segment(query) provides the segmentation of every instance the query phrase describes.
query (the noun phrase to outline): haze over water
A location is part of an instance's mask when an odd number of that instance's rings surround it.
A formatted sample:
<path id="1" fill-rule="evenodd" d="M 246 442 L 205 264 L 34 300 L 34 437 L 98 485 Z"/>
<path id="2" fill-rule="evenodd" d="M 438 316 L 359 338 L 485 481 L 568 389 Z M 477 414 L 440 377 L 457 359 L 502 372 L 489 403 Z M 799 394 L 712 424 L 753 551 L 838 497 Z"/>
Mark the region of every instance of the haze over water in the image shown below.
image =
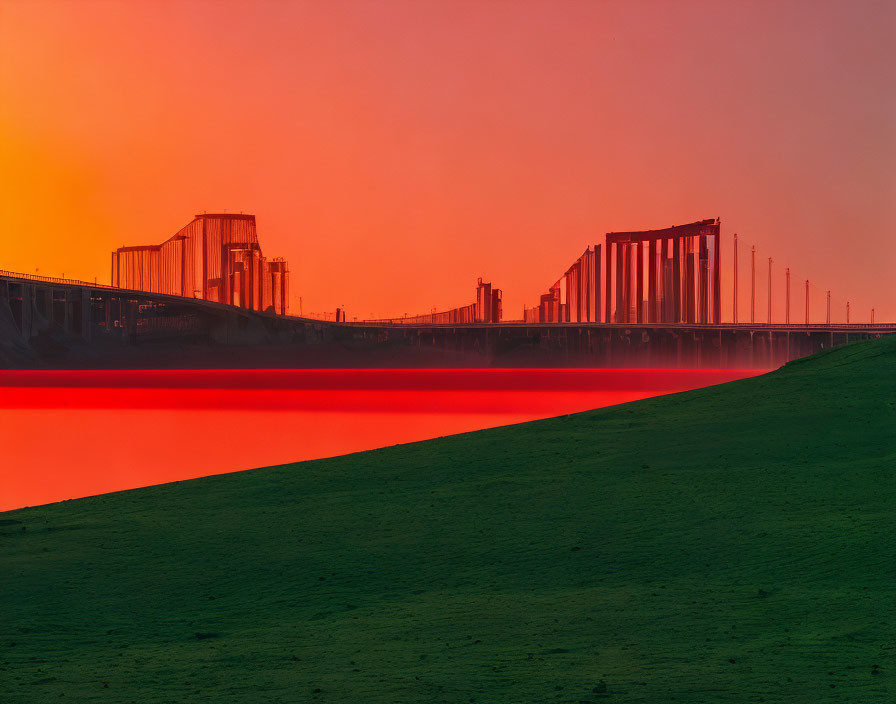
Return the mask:
<path id="1" fill-rule="evenodd" d="M 0 371 L 0 440 L 5 471 L 0 474 L 0 511 L 208 475 L 337 455 L 586 410 L 719 383 L 760 374 L 760 370 L 455 369 L 443 370 L 184 370 Z"/>

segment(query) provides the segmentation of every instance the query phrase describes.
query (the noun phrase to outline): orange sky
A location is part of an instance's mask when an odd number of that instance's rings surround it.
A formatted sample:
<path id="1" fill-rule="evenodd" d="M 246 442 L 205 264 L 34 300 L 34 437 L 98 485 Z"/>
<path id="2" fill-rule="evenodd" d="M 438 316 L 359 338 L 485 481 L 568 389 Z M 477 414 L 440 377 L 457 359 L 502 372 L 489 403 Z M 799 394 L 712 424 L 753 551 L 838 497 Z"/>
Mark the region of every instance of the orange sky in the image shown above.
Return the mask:
<path id="1" fill-rule="evenodd" d="M 349 317 L 423 312 L 472 302 L 476 276 L 483 276 L 505 290 L 505 318 L 514 318 L 606 231 L 657 227 L 721 216 L 725 263 L 729 263 L 731 233 L 741 235 L 741 293 L 748 295 L 748 247 L 757 244 L 760 269 L 757 318 L 764 320 L 766 256 L 775 258 L 777 300 L 783 299 L 783 266 L 818 285 L 813 315 L 823 317 L 823 289 L 833 288 L 836 319 L 849 296 L 855 320 L 896 318 L 893 269 L 896 262 L 896 3 L 890 2 L 330 2 L 215 2 L 0 0 L 0 268 L 108 281 L 110 250 L 120 245 L 162 242 L 203 209 L 254 212 L 265 254 L 290 259 L 294 312 L 301 294 L 305 312 L 347 307 Z M 803 303 L 795 291 L 792 316 L 801 320 Z M 723 316 L 730 317 L 731 296 L 725 284 Z M 742 298 L 740 319 L 750 311 Z"/>

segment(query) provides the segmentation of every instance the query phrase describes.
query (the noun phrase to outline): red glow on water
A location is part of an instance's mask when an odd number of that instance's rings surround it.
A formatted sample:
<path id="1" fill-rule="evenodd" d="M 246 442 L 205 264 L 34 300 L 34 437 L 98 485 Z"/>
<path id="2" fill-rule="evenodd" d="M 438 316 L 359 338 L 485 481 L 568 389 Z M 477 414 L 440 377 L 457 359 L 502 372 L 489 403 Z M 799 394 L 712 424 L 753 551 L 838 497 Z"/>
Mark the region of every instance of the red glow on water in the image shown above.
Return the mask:
<path id="1" fill-rule="evenodd" d="M 0 440 L 3 462 L 0 472 L 0 510 L 262 466 L 325 457 L 595 408 L 724 382 L 758 374 L 757 370 L 494 370 L 456 369 L 448 370 L 274 370 L 0 371 Z"/>

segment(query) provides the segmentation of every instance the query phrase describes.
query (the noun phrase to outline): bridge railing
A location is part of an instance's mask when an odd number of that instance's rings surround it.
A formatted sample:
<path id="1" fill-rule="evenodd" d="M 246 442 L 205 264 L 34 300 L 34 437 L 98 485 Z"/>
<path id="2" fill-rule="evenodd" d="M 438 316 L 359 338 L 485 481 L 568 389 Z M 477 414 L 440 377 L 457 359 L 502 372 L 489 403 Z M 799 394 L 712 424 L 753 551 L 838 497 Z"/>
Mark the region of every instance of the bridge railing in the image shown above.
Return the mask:
<path id="1" fill-rule="evenodd" d="M 0 276 L 34 281 L 44 283 L 54 283 L 62 285 L 68 285 L 94 288 L 113 289 L 122 289 L 110 285 L 65 278 L 59 277 L 50 277 L 33 274 L 29 274 L 0 269 Z"/>
<path id="2" fill-rule="evenodd" d="M 467 320 L 444 321 L 445 312 L 415 316 L 411 318 L 396 318 L 377 320 L 361 320 L 349 322 L 344 324 L 358 326 L 397 327 L 406 325 L 452 327 L 473 325 L 480 326 L 516 326 L 549 327 L 602 326 L 611 325 L 615 327 L 637 328 L 652 327 L 718 329 L 742 329 L 746 330 L 783 329 L 795 331 L 820 328 L 841 330 L 846 329 L 891 331 L 896 327 L 896 323 L 821 323 L 817 322 L 803 323 L 724 323 L 717 324 L 671 323 L 654 324 L 643 323 L 539 323 L 516 321 L 507 321 L 499 323 L 484 323 Z M 186 298 L 179 296 L 148 291 L 131 290 L 100 283 L 57 277 L 51 277 L 0 269 L 0 276 L 43 283 L 57 284 L 118 291 L 133 294 L 145 294 L 175 298 Z M 314 314 L 302 316 L 287 315 L 278 317 L 318 320 L 322 322 L 336 322 Z M 227 305 L 203 299 L 187 298 L 188 300 L 219 305 Z M 474 305 L 464 307 L 472 309 Z"/>

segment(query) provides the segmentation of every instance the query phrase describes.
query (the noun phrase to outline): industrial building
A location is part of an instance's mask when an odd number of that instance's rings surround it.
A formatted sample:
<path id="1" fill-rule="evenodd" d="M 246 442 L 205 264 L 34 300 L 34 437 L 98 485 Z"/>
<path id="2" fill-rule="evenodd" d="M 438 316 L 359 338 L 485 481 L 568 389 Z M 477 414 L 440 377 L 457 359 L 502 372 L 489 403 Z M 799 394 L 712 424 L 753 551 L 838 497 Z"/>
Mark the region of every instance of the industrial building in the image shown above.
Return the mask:
<path id="1" fill-rule="evenodd" d="M 200 214 L 174 235 L 160 245 L 122 247 L 112 252 L 111 284 L 119 288 L 203 299 L 259 311 L 268 311 L 287 315 L 289 307 L 289 273 L 287 263 L 283 258 L 265 259 L 257 237 L 255 216 L 243 214 Z"/>

